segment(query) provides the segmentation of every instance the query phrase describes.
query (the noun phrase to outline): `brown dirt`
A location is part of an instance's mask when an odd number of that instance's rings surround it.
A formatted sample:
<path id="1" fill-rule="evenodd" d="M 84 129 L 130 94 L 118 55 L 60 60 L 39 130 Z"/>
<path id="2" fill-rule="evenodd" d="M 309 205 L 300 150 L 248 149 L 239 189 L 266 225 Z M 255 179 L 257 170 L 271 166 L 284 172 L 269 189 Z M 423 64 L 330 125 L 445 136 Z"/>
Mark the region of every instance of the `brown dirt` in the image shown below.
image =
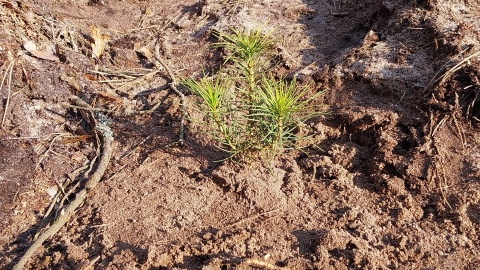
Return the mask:
<path id="1" fill-rule="evenodd" d="M 89 163 L 96 155 L 97 144 L 92 132 L 76 110 L 64 106 L 73 94 L 104 109 L 146 109 L 164 98 L 163 104 L 151 115 L 110 118 L 115 135 L 114 156 L 103 180 L 60 232 L 49 240 L 27 265 L 27 269 L 432 269 L 478 269 L 480 236 L 480 55 L 480 4 L 474 0 L 379 1 L 326 1 L 225 1 L 221 0 L 151 1 L 130 0 L 74 1 L 18 1 L 0 0 L 0 56 L 3 76 L 14 58 L 10 96 L 6 84 L 1 90 L 1 115 L 6 115 L 0 134 L 0 267 L 10 269 L 28 248 L 52 199 L 49 193 L 68 178 L 83 178 L 73 170 Z M 214 30 L 226 31 L 232 27 L 255 27 L 274 28 L 281 61 L 276 73 L 316 85 L 314 90 L 328 90 L 322 101 L 331 106 L 331 115 L 307 123 L 314 140 L 305 152 L 289 151 L 281 155 L 270 165 L 254 162 L 244 165 L 222 160 L 226 157 L 200 130 L 202 120 L 191 105 L 185 148 L 171 147 L 177 137 L 180 115 L 178 98 L 169 92 L 165 70 L 122 86 L 101 80 L 123 78 L 94 76 L 94 68 L 120 73 L 154 71 L 153 61 L 134 50 L 143 46 L 153 49 L 158 39 L 162 56 L 177 76 L 197 76 L 219 64 L 219 52 L 211 48 Z M 110 36 L 105 53 L 97 64 L 92 58 L 90 28 L 93 23 Z M 42 60 L 31 55 L 21 46 L 28 40 L 33 40 L 41 52 L 54 43 L 59 61 Z M 193 96 L 187 95 L 188 105 L 193 104 Z"/>

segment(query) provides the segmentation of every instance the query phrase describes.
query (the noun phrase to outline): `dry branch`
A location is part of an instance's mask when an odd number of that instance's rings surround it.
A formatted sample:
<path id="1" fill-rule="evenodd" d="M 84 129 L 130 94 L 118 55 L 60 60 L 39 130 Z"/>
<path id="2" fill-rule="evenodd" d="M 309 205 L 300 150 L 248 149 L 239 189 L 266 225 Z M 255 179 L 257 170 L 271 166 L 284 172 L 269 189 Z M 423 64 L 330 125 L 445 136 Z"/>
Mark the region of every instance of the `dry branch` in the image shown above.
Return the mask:
<path id="1" fill-rule="evenodd" d="M 67 207 L 63 209 L 58 217 L 52 225 L 34 241 L 29 248 L 14 267 L 13 270 L 18 270 L 23 269 L 25 265 L 39 247 L 42 246 L 43 242 L 58 232 L 67 222 L 77 209 L 84 202 L 88 195 L 88 191 L 95 188 L 105 172 L 111 157 L 113 150 L 112 145 L 113 139 L 114 141 L 113 133 L 108 125 L 100 120 L 96 124 L 96 128 L 103 140 L 103 150 L 96 170 L 85 183 L 85 187 L 79 192 L 77 193 L 75 198 Z M 90 106 L 77 97 L 73 99 L 77 106 L 84 107 L 88 109 Z"/>

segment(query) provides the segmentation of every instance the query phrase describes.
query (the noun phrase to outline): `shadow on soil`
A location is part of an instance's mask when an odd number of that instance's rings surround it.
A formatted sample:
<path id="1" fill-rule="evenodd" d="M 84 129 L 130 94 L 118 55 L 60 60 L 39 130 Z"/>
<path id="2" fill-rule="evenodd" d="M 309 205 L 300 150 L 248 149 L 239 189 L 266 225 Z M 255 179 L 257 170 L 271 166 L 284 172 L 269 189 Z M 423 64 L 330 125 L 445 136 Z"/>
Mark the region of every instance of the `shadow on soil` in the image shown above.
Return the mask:
<path id="1" fill-rule="evenodd" d="M 304 4 L 315 11 L 302 16 L 298 22 L 306 26 L 306 33 L 310 38 L 310 43 L 314 48 L 304 52 L 302 61 L 302 65 L 306 66 L 314 63 L 320 68 L 326 65 L 334 65 L 352 49 L 362 44 L 366 34 L 377 21 L 381 14 L 382 8 L 382 1 L 376 0 L 363 1 L 361 4 L 353 1 L 346 2 L 353 2 L 341 6 L 335 1 L 312 1 L 304 0 Z"/>
<path id="2" fill-rule="evenodd" d="M 303 257 L 307 257 L 310 255 L 315 254 L 317 246 L 318 246 L 319 242 L 323 239 L 327 232 L 327 230 L 299 230 L 291 232 L 297 239 L 297 244 L 291 247 L 293 250 L 297 250 Z"/>

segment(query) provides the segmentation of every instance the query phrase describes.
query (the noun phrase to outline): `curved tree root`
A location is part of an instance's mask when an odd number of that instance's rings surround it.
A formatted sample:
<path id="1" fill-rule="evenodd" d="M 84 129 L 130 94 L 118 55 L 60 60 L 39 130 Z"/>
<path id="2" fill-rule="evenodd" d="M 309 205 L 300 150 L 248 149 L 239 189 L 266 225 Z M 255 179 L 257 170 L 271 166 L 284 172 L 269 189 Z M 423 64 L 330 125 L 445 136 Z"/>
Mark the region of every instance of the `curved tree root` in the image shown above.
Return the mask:
<path id="1" fill-rule="evenodd" d="M 105 172 L 113 152 L 112 143 L 114 139 L 113 134 L 107 123 L 103 123 L 101 120 L 96 123 L 96 127 L 103 141 L 103 150 L 96 170 L 85 183 L 85 187 L 79 192 L 77 193 L 75 198 L 66 208 L 62 209 L 61 213 L 52 225 L 34 241 L 29 248 L 14 267 L 13 270 L 18 270 L 23 269 L 25 265 L 34 254 L 37 249 L 42 246 L 43 242 L 58 232 L 66 223 L 78 208 L 86 200 L 89 189 L 94 189 L 103 176 Z M 72 100 L 76 103 L 80 103 L 80 98 Z M 85 107 L 85 103 L 77 105 Z"/>

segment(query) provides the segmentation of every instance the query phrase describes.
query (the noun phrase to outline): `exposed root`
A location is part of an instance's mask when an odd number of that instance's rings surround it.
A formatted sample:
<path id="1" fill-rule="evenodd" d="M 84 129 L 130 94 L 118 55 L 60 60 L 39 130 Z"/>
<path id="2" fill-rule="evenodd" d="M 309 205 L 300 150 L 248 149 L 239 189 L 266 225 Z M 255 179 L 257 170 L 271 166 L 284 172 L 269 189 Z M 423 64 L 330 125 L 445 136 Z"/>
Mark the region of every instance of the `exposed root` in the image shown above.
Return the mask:
<path id="1" fill-rule="evenodd" d="M 103 141 L 103 150 L 97 167 L 95 171 L 86 182 L 83 189 L 77 193 L 75 199 L 66 207 L 62 209 L 59 216 L 50 227 L 37 238 L 21 258 L 18 263 L 14 266 L 13 270 L 18 270 L 23 269 L 25 265 L 34 254 L 37 249 L 49 238 L 58 232 L 67 222 L 77 209 L 86 199 L 90 189 L 94 189 L 104 174 L 110 160 L 113 150 L 112 145 L 113 139 L 114 141 L 113 133 L 107 123 L 100 119 L 95 124 L 95 128 L 99 133 Z M 78 98 L 74 98 L 73 101 L 79 106 L 85 106 L 85 103 Z"/>

